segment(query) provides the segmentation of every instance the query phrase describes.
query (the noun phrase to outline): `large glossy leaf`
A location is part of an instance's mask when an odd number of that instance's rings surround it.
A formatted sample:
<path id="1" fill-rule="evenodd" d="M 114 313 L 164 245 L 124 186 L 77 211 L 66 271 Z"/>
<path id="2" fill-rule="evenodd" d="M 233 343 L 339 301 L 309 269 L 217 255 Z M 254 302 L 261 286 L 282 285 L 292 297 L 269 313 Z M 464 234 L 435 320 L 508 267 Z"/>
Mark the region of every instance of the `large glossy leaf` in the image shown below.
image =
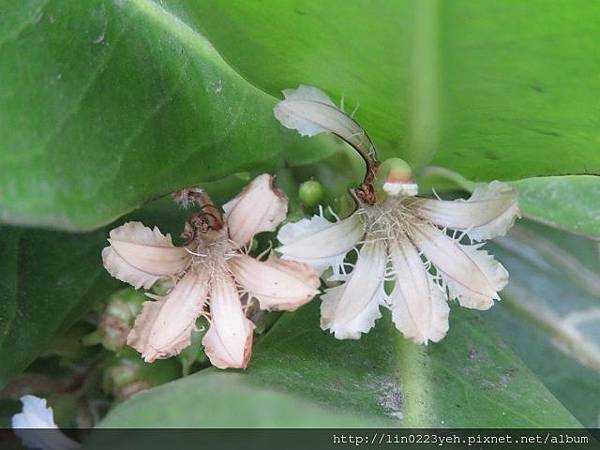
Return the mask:
<path id="1" fill-rule="evenodd" d="M 431 344 L 427 347 L 418 346 L 402 338 L 386 315 L 378 321 L 376 330 L 357 341 L 338 341 L 319 329 L 317 304 L 313 304 L 295 315 L 287 315 L 274 327 L 261 344 L 249 376 L 263 383 L 301 392 L 317 400 L 326 401 L 348 410 L 368 411 L 372 414 L 383 414 L 397 418 L 403 426 L 525 426 L 544 426 L 575 423 L 562 407 L 480 319 L 479 315 L 455 307 L 452 311 L 449 335 L 440 344 Z M 538 411 L 536 404 L 546 404 L 547 411 Z"/>
<path id="2" fill-rule="evenodd" d="M 298 397 L 344 414 L 353 413 L 367 417 L 362 424 L 394 422 L 406 426 L 469 426 L 474 427 L 497 426 L 578 426 L 577 422 L 482 321 L 478 315 L 455 310 L 449 335 L 441 344 L 419 347 L 401 338 L 387 315 L 379 321 L 376 330 L 357 341 L 339 341 L 319 329 L 318 304 L 314 302 L 295 313 L 287 314 L 256 344 L 255 353 L 247 371 L 234 377 L 226 374 L 196 375 L 188 381 L 172 383 L 134 398 L 116 409 L 104 422 L 104 426 L 126 425 L 145 426 L 168 423 L 201 426 L 229 426 L 233 424 L 265 425 L 297 425 L 312 419 L 300 419 L 285 414 L 280 418 L 249 410 L 244 406 L 246 394 L 260 397 L 266 388 Z M 233 392 L 244 386 L 240 400 L 223 388 L 215 392 L 215 401 L 201 401 L 204 392 L 214 392 L 213 383 L 233 382 Z M 349 426 L 356 425 L 356 420 L 343 415 L 339 423 Z M 215 403 L 220 396 L 221 409 L 215 414 Z M 156 407 L 165 403 L 169 402 L 169 408 Z"/>
<path id="3" fill-rule="evenodd" d="M 241 170 L 271 170 L 283 164 L 283 150 L 287 149 L 292 163 L 310 154 L 312 146 L 318 146 L 319 152 L 327 152 L 326 140 L 308 141 L 282 129 L 271 113 L 275 99 L 248 83 L 226 64 L 206 39 L 157 3 L 148 0 L 65 2 L 56 0 L 17 2 L 2 0 L 0 28 L 0 136 L 0 218 L 3 222 L 74 229 L 89 229 L 109 222 L 156 196 L 202 181 L 211 181 Z"/>
<path id="4" fill-rule="evenodd" d="M 600 164 L 595 124 L 599 115 L 588 93 L 598 90 L 597 60 L 588 56 L 594 52 L 600 10 L 593 2 L 558 1 L 547 7 L 540 0 L 511 5 L 499 0 L 488 2 L 385 1 L 379 2 L 331 0 L 325 3 L 311 0 L 153 2 L 149 0 L 71 2 L 35 0 L 16 2 L 3 0 L 0 27 L 0 132 L 3 138 L 0 148 L 0 221 L 84 230 L 104 224 L 154 197 L 183 186 L 217 179 L 241 170 L 270 170 L 328 154 L 329 140 L 302 139 L 279 126 L 270 111 L 280 90 L 302 83 L 318 85 L 338 99 L 344 95 L 348 111 L 360 104 L 357 116 L 373 136 L 382 156 L 400 155 L 420 166 L 432 160 L 476 180 L 560 174 L 599 173 Z"/>
<path id="5" fill-rule="evenodd" d="M 500 0 L 438 2 L 434 0 L 384 1 L 380 2 L 335 0 L 321 1 L 272 0 L 267 2 L 227 1 L 214 0 L 198 2 L 189 0 L 185 9 L 180 2 L 172 2 L 189 14 L 189 23 L 202 30 L 227 60 L 247 78 L 273 95 L 302 83 L 320 86 L 336 98 L 344 96 L 349 110 L 360 104 L 356 117 L 369 131 L 383 156 L 401 155 L 419 166 L 430 161 L 457 171 L 475 180 L 506 179 L 555 174 L 600 173 L 597 126 L 599 113 L 589 94 L 600 88 L 596 74 L 600 68 L 597 58 L 593 58 L 600 25 L 600 7 L 593 2 L 561 0 L 548 5 L 544 0 L 510 3 Z"/>
<path id="6" fill-rule="evenodd" d="M 600 79 L 594 75 L 600 68 L 600 60 L 595 57 L 597 36 L 600 31 L 600 5 L 586 0 L 507 2 L 503 0 L 483 1 L 459 0 L 443 3 L 441 18 L 440 58 L 442 70 L 442 102 L 440 148 L 433 163 L 452 168 L 476 180 L 496 178 L 508 179 L 557 174 L 600 174 L 600 154 L 596 123 L 600 117 L 600 112 L 589 95 L 600 87 Z"/>
<path id="7" fill-rule="evenodd" d="M 359 426 L 363 423 L 385 425 L 386 420 L 365 419 L 349 413 L 340 413 L 296 396 L 276 391 L 265 386 L 261 387 L 254 385 L 245 375 L 229 372 L 219 372 L 215 369 L 209 369 L 138 395 L 112 411 L 100 426 L 108 428 L 123 427 L 202 427 L 210 428 L 221 427 L 276 427 Z"/>
<path id="8" fill-rule="evenodd" d="M 486 316 L 506 341 L 536 374 L 551 391 L 583 424 L 589 427 L 598 426 L 598 401 L 590 400 L 600 398 L 600 293 L 600 261 L 597 247 L 588 240 L 558 233 L 550 228 L 530 224 L 517 226 L 507 238 L 500 239 L 494 250 L 511 273 L 511 282 L 503 293 L 503 302 Z"/>

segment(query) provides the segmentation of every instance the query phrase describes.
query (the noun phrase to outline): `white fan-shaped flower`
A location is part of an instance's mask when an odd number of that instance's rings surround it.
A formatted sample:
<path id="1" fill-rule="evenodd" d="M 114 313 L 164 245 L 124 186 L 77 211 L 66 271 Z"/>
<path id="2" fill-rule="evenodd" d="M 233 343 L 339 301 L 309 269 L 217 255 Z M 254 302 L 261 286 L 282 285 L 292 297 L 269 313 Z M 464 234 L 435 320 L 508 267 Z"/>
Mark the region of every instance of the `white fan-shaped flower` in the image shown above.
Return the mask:
<path id="1" fill-rule="evenodd" d="M 147 362 L 176 355 L 191 343 L 191 335 L 198 317 L 203 314 L 209 319 L 210 327 L 202 342 L 212 363 L 219 368 L 245 368 L 250 359 L 254 325 L 246 316 L 244 308 L 245 300 L 255 298 L 263 310 L 293 310 L 309 301 L 318 291 L 319 280 L 317 272 L 305 263 L 285 261 L 272 257 L 266 261 L 260 261 L 248 256 L 244 250 L 255 234 L 265 231 L 273 231 L 287 214 L 287 199 L 284 193 L 273 186 L 273 177 L 261 174 L 242 193 L 224 206 L 224 220 L 203 193 L 196 193 L 204 199 L 203 211 L 192 216 L 187 226 L 189 241 L 184 247 L 175 247 L 169 235 L 163 235 L 157 228 L 153 230 L 138 222 L 129 222 L 110 232 L 109 245 L 102 252 L 104 264 L 111 275 L 136 287 L 150 288 L 159 279 L 172 278 L 175 282 L 174 288 L 165 296 L 146 302 L 127 339 L 128 344 L 140 352 Z"/>
<path id="2" fill-rule="evenodd" d="M 438 341 L 445 335 L 448 328 L 448 299 L 455 298 L 466 308 L 489 309 L 508 280 L 508 273 L 493 257 L 480 248 L 482 244 L 464 243 L 462 239 L 447 232 L 445 227 L 449 217 L 459 221 L 450 204 L 456 204 L 463 213 L 461 218 L 465 237 L 469 237 L 472 229 L 479 240 L 482 236 L 503 235 L 512 224 L 519 213 L 514 192 L 511 206 L 506 208 L 506 195 L 501 196 L 496 202 L 488 201 L 487 208 L 481 214 L 478 202 L 427 200 L 428 210 L 422 209 L 423 202 L 412 197 L 389 197 L 383 204 L 363 205 L 349 217 L 336 223 L 329 222 L 320 215 L 295 223 L 286 224 L 280 229 L 279 238 L 283 244 L 277 250 L 284 259 L 303 261 L 313 265 L 320 271 L 331 266 L 338 275 L 331 278 L 344 281 L 342 285 L 328 289 L 323 296 L 322 315 L 322 328 L 331 330 L 337 338 L 359 338 L 360 334 L 368 331 L 380 315 L 378 309 L 382 305 L 391 309 L 396 326 L 409 338 L 417 342 Z M 360 248 L 357 261 L 350 273 L 345 275 L 344 256 L 355 248 Z M 430 212 L 436 201 L 449 211 L 449 215 L 438 214 L 433 221 Z M 383 275 L 396 282 L 391 295 L 386 295 L 383 289 Z"/>
<path id="3" fill-rule="evenodd" d="M 309 136 L 324 132 L 330 132 L 340 137 L 361 153 L 368 165 L 365 181 L 354 193 L 358 203 L 358 209 L 347 218 L 331 223 L 321 215 L 282 226 L 277 237 L 282 244 L 277 250 L 282 258 L 309 263 L 321 272 L 330 267 L 334 270 L 331 279 L 343 282 L 328 289 L 322 297 L 321 327 L 329 330 L 338 338 L 356 338 L 369 331 L 380 314 L 380 306 L 390 308 L 395 326 L 408 338 L 418 343 L 437 342 L 444 337 L 448 329 L 448 300 L 456 298 L 463 307 L 485 310 L 491 307 L 499 292 L 508 282 L 508 272 L 483 249 L 478 241 L 504 235 L 520 214 L 516 193 L 509 185 L 497 181 L 478 185 L 469 199 L 448 201 L 416 197 L 418 190 L 409 166 L 400 159 L 387 160 L 380 166 L 374 155 L 374 149 L 368 136 L 356 122 L 335 106 L 326 94 L 314 87 L 301 86 L 296 90 L 284 91 L 285 99 L 275 107 L 275 115 L 283 125 Z M 345 256 L 352 250 L 358 250 L 358 258 L 351 271 L 346 270 Z M 394 281 L 393 290 L 387 294 L 384 288 L 384 280 Z"/>

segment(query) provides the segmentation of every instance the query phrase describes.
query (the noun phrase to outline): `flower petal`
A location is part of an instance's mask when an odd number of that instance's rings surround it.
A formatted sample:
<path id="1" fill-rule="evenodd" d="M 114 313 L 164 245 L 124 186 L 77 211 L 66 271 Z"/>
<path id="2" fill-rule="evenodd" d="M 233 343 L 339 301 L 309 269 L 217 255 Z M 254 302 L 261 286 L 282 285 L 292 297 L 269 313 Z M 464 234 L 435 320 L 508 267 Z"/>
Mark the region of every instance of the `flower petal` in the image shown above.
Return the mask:
<path id="1" fill-rule="evenodd" d="M 365 227 L 360 215 L 355 213 L 347 218 L 336 223 L 332 223 L 317 214 L 310 219 L 303 219 L 297 222 L 285 224 L 280 230 L 277 237 L 282 244 L 277 250 L 283 258 L 308 263 L 321 273 L 328 267 L 333 267 L 335 272 L 339 272 L 339 268 L 343 263 L 346 254 L 355 247 L 364 235 Z"/>
<path id="2" fill-rule="evenodd" d="M 23 407 L 21 413 L 15 414 L 12 418 L 12 428 L 58 428 L 54 421 L 52 408 L 47 406 L 46 399 L 30 395 L 21 396 L 21 400 Z"/>
<path id="3" fill-rule="evenodd" d="M 170 234 L 164 235 L 157 228 L 151 229 L 138 222 L 128 222 L 110 232 L 109 242 L 110 246 L 105 248 L 102 252 L 103 263 L 108 272 L 114 277 L 130 284 L 136 288 L 149 288 L 159 279 L 173 275 L 183 270 L 189 264 L 190 256 L 184 248 L 173 246 Z"/>
<path id="4" fill-rule="evenodd" d="M 374 153 L 373 145 L 365 132 L 353 119 L 338 108 L 325 93 L 316 87 L 301 85 L 296 89 L 287 89 L 283 91 L 285 99 L 277 104 L 274 109 L 274 114 L 281 124 L 287 128 L 295 130 L 304 136 L 313 136 L 323 132 L 331 132 L 351 145 L 365 155 L 370 155 Z"/>
<path id="5" fill-rule="evenodd" d="M 444 294 L 439 286 L 435 284 L 432 277 L 427 271 L 421 258 L 416 248 L 405 236 L 401 236 L 398 240 L 390 242 L 390 254 L 396 279 L 395 286 L 390 298 L 393 321 L 398 329 L 408 338 L 419 344 L 426 344 L 428 340 L 438 342 L 444 337 L 448 329 L 449 308 Z"/>
<path id="6" fill-rule="evenodd" d="M 321 329 L 330 329 L 337 339 L 359 339 L 361 334 L 367 332 L 373 327 L 375 320 L 381 317 L 379 306 L 385 302 L 384 281 L 386 262 L 385 244 L 379 241 L 365 243 L 360 251 L 356 265 L 345 283 L 330 289 L 322 296 L 321 315 Z"/>
<path id="7" fill-rule="evenodd" d="M 311 300 L 318 292 L 318 288 L 320 284 L 319 275 L 313 268 L 306 264 L 292 261 L 287 261 L 272 257 L 265 262 L 261 262 L 249 256 L 239 255 L 229 259 L 229 265 L 236 280 L 249 295 L 258 299 L 261 309 L 270 310 L 285 310 L 292 311 Z"/>
<path id="8" fill-rule="evenodd" d="M 447 284 L 451 298 L 457 298 L 462 306 L 482 310 L 489 309 L 493 304 L 493 299 L 499 299 L 497 292 L 501 290 L 508 282 L 508 273 L 502 265 L 496 261 L 485 251 L 479 249 L 482 244 L 474 245 L 464 245 L 453 239 L 440 230 L 428 224 L 422 223 L 415 223 L 412 228 L 410 237 L 416 246 L 423 251 L 425 255 L 441 274 L 443 281 Z"/>
<path id="9" fill-rule="evenodd" d="M 202 311 L 207 298 L 208 288 L 208 273 L 190 271 L 178 282 L 170 293 L 161 300 L 144 302 L 143 308 L 127 338 L 127 343 L 141 353 L 146 362 L 152 362 L 158 358 L 167 358 L 175 355 L 191 344 L 191 334 L 195 327 L 195 323 Z"/>
<path id="10" fill-rule="evenodd" d="M 209 330 L 202 340 L 207 355 L 213 365 L 221 369 L 232 368 L 246 368 L 251 355 L 254 325 L 245 315 L 241 303 L 238 292 L 232 279 L 228 276 L 221 275 L 213 280 L 210 305 L 211 323 Z"/>
<path id="11" fill-rule="evenodd" d="M 17 414 L 13 415 L 11 425 L 15 433 L 21 440 L 24 446 L 31 449 L 52 450 L 74 450 L 80 448 L 80 444 L 68 437 L 60 431 L 54 421 L 52 408 L 46 406 L 46 400 L 32 395 L 25 395 L 20 398 L 23 405 L 22 412 Z M 35 429 L 45 429 L 42 431 Z"/>
<path id="12" fill-rule="evenodd" d="M 250 242 L 255 234 L 266 231 L 273 231 L 285 218 L 287 214 L 287 197 L 284 192 L 276 188 L 273 183 L 274 179 L 271 175 L 264 174 L 257 177 L 236 197 L 224 205 L 225 217 L 228 227 L 230 238 L 240 246 L 244 246 Z"/>
<path id="13" fill-rule="evenodd" d="M 415 210 L 416 214 L 439 226 L 455 230 L 466 231 L 473 240 L 483 240 L 504 235 L 520 215 L 516 192 L 510 185 L 496 181 L 486 184 L 479 184 L 468 200 L 445 201 L 428 199 L 417 199 L 412 205 Z"/>

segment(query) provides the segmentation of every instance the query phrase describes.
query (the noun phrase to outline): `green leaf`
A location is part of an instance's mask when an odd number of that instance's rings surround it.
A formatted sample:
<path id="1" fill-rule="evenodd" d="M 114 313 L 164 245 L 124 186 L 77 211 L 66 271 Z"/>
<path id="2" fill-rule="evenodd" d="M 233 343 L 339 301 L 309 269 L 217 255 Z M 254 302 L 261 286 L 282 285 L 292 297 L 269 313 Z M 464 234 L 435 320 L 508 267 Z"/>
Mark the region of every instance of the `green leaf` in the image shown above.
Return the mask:
<path id="1" fill-rule="evenodd" d="M 419 167 L 429 162 L 449 168 L 475 180 L 508 179 L 557 174 L 600 173 L 599 133 L 596 124 L 600 116 L 590 93 L 600 89 L 600 81 L 596 75 L 600 65 L 595 55 L 600 24 L 600 5 L 583 0 L 546 2 L 539 0 L 509 4 L 502 0 L 475 2 L 468 0 L 441 2 L 435 0 L 385 1 L 381 2 L 332 0 L 328 2 L 285 0 L 265 4 L 240 0 L 224 2 L 217 0 L 195 2 L 190 0 L 179 6 L 189 17 L 188 21 L 203 32 L 218 50 L 244 77 L 273 95 L 279 97 L 281 89 L 295 87 L 301 83 L 319 86 L 338 99 L 344 95 L 348 111 L 360 104 L 356 117 L 370 134 L 383 157 L 401 156 Z"/>
<path id="2" fill-rule="evenodd" d="M 589 94 L 600 87 L 600 79 L 594 75 L 600 68 L 599 59 L 589 56 L 595 53 L 597 36 L 600 29 L 600 5 L 584 0 L 562 0 L 549 3 L 543 0 L 509 3 L 502 0 L 484 1 L 459 0 L 445 3 L 441 47 L 443 74 L 443 129 L 440 139 L 441 147 L 434 160 L 435 164 L 452 168 L 475 180 L 488 180 L 493 178 L 512 179 L 534 176 L 565 174 L 600 174 L 599 132 L 595 124 L 600 116 Z"/>
<path id="3" fill-rule="evenodd" d="M 272 427 L 359 426 L 366 422 L 353 414 L 341 414 L 301 398 L 253 384 L 250 379 L 242 374 L 231 372 L 220 372 L 215 369 L 209 369 L 140 394 L 114 409 L 99 426 L 104 428 L 123 427 L 204 427 L 209 428 L 224 427 Z M 376 425 L 377 421 L 367 419 L 367 424 Z"/>
<path id="4" fill-rule="evenodd" d="M 283 165 L 286 158 L 292 164 L 312 155 L 315 149 L 326 154 L 328 139 L 304 140 L 280 126 L 271 113 L 275 99 L 250 84 L 228 66 L 207 40 L 178 17 L 157 3 L 147 0 L 70 2 L 33 0 L 28 2 L 2 2 L 3 19 L 0 23 L 0 85 L 0 133 L 3 137 L 0 146 L 0 220 L 9 223 L 86 230 L 105 224 L 152 198 L 196 183 L 216 180 L 240 171 L 267 171 Z"/>
<path id="5" fill-rule="evenodd" d="M 0 387 L 4 386 L 13 376 L 19 373 L 43 350 L 49 345 L 52 338 L 71 324 L 92 304 L 105 296 L 118 284 L 108 276 L 99 262 L 101 249 L 105 241 L 104 231 L 85 235 L 69 235 L 61 233 L 14 229 L 3 226 L 0 230 L 0 253 L 2 257 L 2 266 L 0 270 L 0 358 Z"/>
<path id="6" fill-rule="evenodd" d="M 600 176 L 563 176 L 561 177 L 544 177 L 519 180 L 510 183 L 518 190 L 520 206 L 526 217 L 561 229 L 565 229 L 579 234 L 600 237 Z"/>
<path id="7" fill-rule="evenodd" d="M 515 227 L 508 237 L 498 240 L 493 249 L 511 274 L 510 283 L 502 293 L 503 301 L 486 316 L 506 341 L 546 386 L 585 426 L 594 427 L 598 425 L 598 403 L 589 400 L 600 397 L 600 336 L 598 324 L 600 320 L 600 261 L 597 249 L 589 240 L 564 234 L 543 226 L 525 223 Z"/>
<path id="8" fill-rule="evenodd" d="M 398 419 L 403 426 L 469 426 L 474 427 L 497 426 L 555 426 L 577 423 L 480 319 L 479 315 L 456 307 L 452 309 L 449 335 L 440 343 L 422 347 L 405 340 L 394 327 L 388 314 L 378 321 L 375 329 L 358 341 L 339 341 L 319 329 L 318 306 L 314 303 L 294 314 L 286 314 L 259 344 L 248 374 L 262 383 L 301 393 L 314 399 L 331 403 L 346 411 L 354 410 L 375 415 L 384 415 Z M 539 404 L 544 404 L 547 409 L 540 412 Z"/>
<path id="9" fill-rule="evenodd" d="M 339 341 L 319 329 L 319 313 L 316 301 L 295 313 L 286 313 L 263 338 L 259 338 L 249 368 L 244 372 L 236 375 L 210 370 L 148 392 L 130 400 L 110 413 L 101 426 L 155 426 L 159 424 L 177 424 L 181 426 L 255 426 L 297 426 L 317 423 L 322 417 L 314 421 L 308 417 L 268 412 L 270 403 L 263 404 L 257 399 L 253 410 L 246 406 L 247 397 L 261 399 L 267 389 L 304 400 L 298 403 L 298 411 L 303 413 L 305 402 L 315 403 L 335 412 L 341 426 L 365 425 L 378 422 L 382 426 L 390 421 L 402 426 L 538 427 L 547 426 L 579 426 L 577 422 L 475 314 L 454 309 L 449 336 L 441 343 L 421 348 L 401 338 L 387 314 L 378 323 L 376 329 L 358 341 Z M 365 418 L 361 422 L 344 414 L 355 413 Z M 331 423 L 329 418 L 320 425 Z"/>
<path id="10" fill-rule="evenodd" d="M 302 138 L 278 125 L 271 110 L 281 90 L 301 83 L 318 85 L 339 100 L 343 95 L 348 112 L 360 105 L 356 116 L 373 137 L 382 157 L 402 156 L 418 167 L 431 161 L 476 180 L 507 179 L 556 174 L 600 173 L 596 108 L 589 93 L 599 89 L 597 60 L 588 56 L 595 52 L 600 10 L 594 2 L 561 0 L 549 5 L 539 0 L 510 5 L 500 0 L 486 2 L 422 0 L 368 2 L 285 0 L 264 4 L 244 1 L 156 2 L 149 0 L 70 2 L 36 0 L 17 2 L 4 1 L 0 32 L 0 82 L 4 88 L 0 97 L 0 166 L 4 175 L 0 180 L 0 220 L 11 223 L 85 230 L 103 225 L 155 197 L 188 185 L 216 180 L 240 171 L 269 171 L 326 156 L 331 150 L 329 138 Z"/>

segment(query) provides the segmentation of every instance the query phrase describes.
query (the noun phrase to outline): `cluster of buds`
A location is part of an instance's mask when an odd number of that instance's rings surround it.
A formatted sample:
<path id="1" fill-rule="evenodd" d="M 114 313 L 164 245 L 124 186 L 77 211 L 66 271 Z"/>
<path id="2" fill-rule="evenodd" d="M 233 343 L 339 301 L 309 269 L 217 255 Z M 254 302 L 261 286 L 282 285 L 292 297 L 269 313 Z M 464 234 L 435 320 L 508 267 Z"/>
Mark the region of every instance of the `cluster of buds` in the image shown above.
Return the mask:
<path id="1" fill-rule="evenodd" d="M 89 336 L 86 340 L 89 344 L 101 343 L 106 349 L 112 352 L 119 353 L 126 345 L 127 337 L 133 326 L 135 318 L 142 309 L 142 304 L 146 299 L 144 295 L 130 288 L 124 288 L 115 293 L 108 298 L 106 306 L 102 313 L 100 314 L 97 332 Z"/>

